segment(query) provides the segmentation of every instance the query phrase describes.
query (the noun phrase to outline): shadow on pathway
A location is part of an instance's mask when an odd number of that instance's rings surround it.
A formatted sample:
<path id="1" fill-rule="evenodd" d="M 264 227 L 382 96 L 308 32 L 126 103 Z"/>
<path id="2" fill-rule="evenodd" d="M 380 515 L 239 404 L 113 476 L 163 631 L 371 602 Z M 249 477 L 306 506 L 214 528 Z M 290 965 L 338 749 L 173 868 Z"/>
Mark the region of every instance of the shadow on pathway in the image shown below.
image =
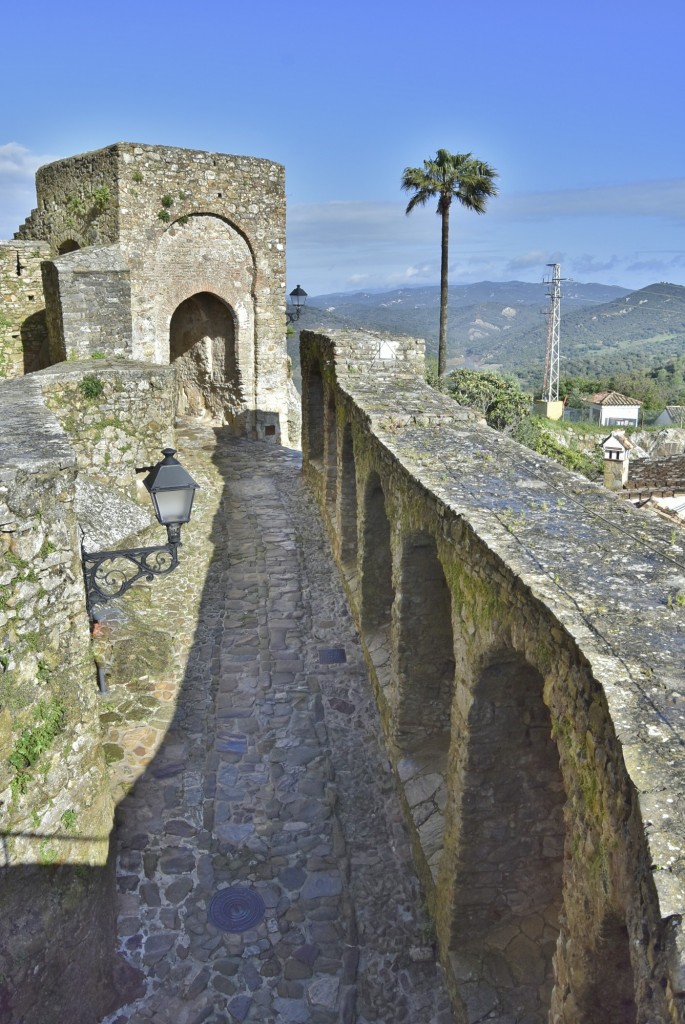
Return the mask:
<path id="1" fill-rule="evenodd" d="M 126 685 L 114 683 L 104 709 L 113 784 L 122 797 L 117 810 L 119 943 L 126 960 L 143 974 L 145 994 L 101 1024 L 261 1022 L 450 1024 L 452 1018 L 441 971 L 437 968 L 390 767 L 379 744 L 380 728 L 357 637 L 315 506 L 300 475 L 300 453 L 234 438 L 221 431 L 190 426 L 177 434 L 180 457 L 201 485 L 193 522 L 186 527 L 179 571 L 155 585 L 149 613 L 150 645 L 173 638 L 177 668 L 172 672 L 152 668 Z M 241 932 L 221 930 L 207 919 L 214 895 L 234 885 L 257 895 L 254 925 Z M 233 916 L 251 911 L 243 902 Z"/>

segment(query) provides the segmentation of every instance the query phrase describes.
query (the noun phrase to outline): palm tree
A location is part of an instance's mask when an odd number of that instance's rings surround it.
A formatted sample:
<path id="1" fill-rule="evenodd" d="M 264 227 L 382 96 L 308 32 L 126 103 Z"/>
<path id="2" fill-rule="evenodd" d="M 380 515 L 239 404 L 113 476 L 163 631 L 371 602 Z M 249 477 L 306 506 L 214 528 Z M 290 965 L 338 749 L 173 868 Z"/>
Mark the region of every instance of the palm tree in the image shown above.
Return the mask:
<path id="1" fill-rule="evenodd" d="M 434 159 L 424 161 L 423 167 L 405 167 L 402 178 L 402 190 L 413 193 L 406 209 L 407 215 L 417 206 L 426 204 L 432 197 L 438 196 L 437 212 L 442 219 L 439 346 L 438 359 L 438 373 L 441 377 L 446 371 L 447 353 L 448 272 L 449 213 L 452 200 L 456 198 L 463 207 L 480 214 L 485 212 L 487 198 L 497 195 L 498 190 L 494 183 L 497 173 L 490 165 L 474 158 L 471 153 L 453 154 L 445 149 L 439 149 Z"/>

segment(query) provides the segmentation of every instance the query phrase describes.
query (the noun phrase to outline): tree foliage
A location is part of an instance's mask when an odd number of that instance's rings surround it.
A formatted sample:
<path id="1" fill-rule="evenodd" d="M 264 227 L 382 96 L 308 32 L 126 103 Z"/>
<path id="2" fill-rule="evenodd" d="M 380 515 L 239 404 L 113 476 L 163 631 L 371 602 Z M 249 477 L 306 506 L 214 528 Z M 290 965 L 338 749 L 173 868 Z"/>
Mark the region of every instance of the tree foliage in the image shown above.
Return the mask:
<path id="1" fill-rule="evenodd" d="M 530 396 L 521 391 L 517 383 L 512 379 L 505 378 L 493 372 L 481 372 L 464 369 L 459 369 L 437 378 L 428 378 L 430 383 L 451 396 L 457 403 L 479 410 L 484 416 L 488 424 L 498 430 L 513 428 L 518 422 L 529 414 L 531 400 Z"/>
<path id="2" fill-rule="evenodd" d="M 461 206 L 479 214 L 485 213 L 487 199 L 498 192 L 494 182 L 498 175 L 490 165 L 473 157 L 471 153 L 451 153 L 445 149 L 439 149 L 434 159 L 425 160 L 422 167 L 406 167 L 402 175 L 401 188 L 412 195 L 405 210 L 408 215 L 416 206 L 425 205 L 430 199 L 437 198 L 437 213 L 442 220 L 441 243 L 440 319 L 439 334 L 438 371 L 440 376 L 446 373 L 447 359 L 448 267 L 449 235 L 449 214 L 452 201 L 456 199 Z"/>
<path id="3" fill-rule="evenodd" d="M 615 391 L 635 399 L 641 403 L 646 414 L 661 412 L 666 405 L 685 405 L 685 358 L 679 356 L 649 370 L 635 370 L 595 376 L 565 376 L 560 379 L 560 395 L 565 398 L 569 406 L 579 408 L 583 406 L 583 399 L 594 393 L 604 391 Z"/>
<path id="4" fill-rule="evenodd" d="M 579 450 L 573 443 L 565 444 L 560 440 L 546 420 L 531 415 L 531 396 L 521 391 L 516 379 L 506 378 L 494 372 L 484 372 L 462 369 L 453 371 L 442 377 L 437 376 L 432 367 L 427 370 L 428 383 L 447 394 L 460 404 L 479 410 L 491 427 L 510 434 L 515 440 L 540 454 L 550 457 L 568 469 L 579 472 L 593 480 L 601 479 L 603 455 L 600 448 L 593 456 Z"/>

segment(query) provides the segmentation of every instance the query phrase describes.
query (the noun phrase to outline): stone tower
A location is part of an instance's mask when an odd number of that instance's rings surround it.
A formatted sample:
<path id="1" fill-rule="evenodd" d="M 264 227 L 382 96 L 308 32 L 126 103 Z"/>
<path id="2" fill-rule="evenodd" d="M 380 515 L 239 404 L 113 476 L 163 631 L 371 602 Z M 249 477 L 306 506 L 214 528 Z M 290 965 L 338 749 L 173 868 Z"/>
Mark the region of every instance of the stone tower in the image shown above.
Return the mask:
<path id="1" fill-rule="evenodd" d="M 36 177 L 38 205 L 9 245 L 28 253 L 28 242 L 40 253 L 48 339 L 45 361 L 52 364 L 68 358 L 116 357 L 177 366 L 179 413 L 205 415 L 246 435 L 289 443 L 288 414 L 292 402 L 285 343 L 285 200 L 283 167 L 268 160 L 121 142 L 107 148 L 40 167 Z M 5 263 L 14 271 L 14 253 Z"/>

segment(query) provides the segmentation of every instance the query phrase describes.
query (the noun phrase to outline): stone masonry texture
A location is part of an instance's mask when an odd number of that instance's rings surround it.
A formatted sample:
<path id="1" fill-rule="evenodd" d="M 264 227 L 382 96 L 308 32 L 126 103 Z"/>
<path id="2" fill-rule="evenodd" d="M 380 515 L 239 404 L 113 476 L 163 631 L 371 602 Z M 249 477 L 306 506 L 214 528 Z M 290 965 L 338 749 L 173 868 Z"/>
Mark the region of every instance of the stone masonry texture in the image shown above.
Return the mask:
<path id="1" fill-rule="evenodd" d="M 175 654 L 164 671 L 143 662 L 123 675 L 120 660 L 131 649 L 127 621 L 100 640 L 114 669 L 102 716 L 118 814 L 119 950 L 144 977 L 144 993 L 106 1020 L 106 1024 L 188 1024 L 195 1021 L 324 1024 L 421 1021 L 449 1024 L 453 1017 L 414 869 L 393 775 L 379 740 L 380 729 L 359 643 L 314 505 L 300 474 L 301 454 L 230 437 L 226 432 L 190 427 L 178 432 L 179 450 L 201 485 L 178 572 L 160 583 L 145 616 L 150 637 L 166 637 Z M 221 931 L 208 920 L 209 903 L 217 893 L 237 884 L 260 894 L 266 908 L 263 920 L 244 934 Z M 326 664 L 325 653 L 343 651 L 344 661 Z"/>
<path id="2" fill-rule="evenodd" d="M 12 242 L 0 242 L 0 378 L 11 378 L 35 371 L 48 364 L 48 341 L 41 272 L 41 263 L 51 255 L 49 245 L 43 242 L 17 240 Z"/>
<path id="3" fill-rule="evenodd" d="M 110 147 L 43 166 L 37 173 L 38 206 L 6 247 L 6 278 L 10 282 L 15 249 L 41 251 L 43 286 L 35 296 L 37 310 L 45 306 L 50 363 L 102 355 L 166 364 L 191 350 L 202 371 L 196 382 L 207 416 L 232 426 L 236 433 L 287 443 L 294 424 L 285 339 L 285 211 L 284 168 L 270 160 L 120 142 Z M 192 332 L 215 298 L 224 304 L 226 323 L 218 326 L 214 317 L 213 334 Z M 18 370 L 17 356 L 0 352 L 13 374 Z M 4 303 L 14 302 L 15 282 Z"/>
<path id="4" fill-rule="evenodd" d="M 76 459 L 66 437 L 43 403 L 36 374 L 3 383 L 0 404 L 0 823 L 2 878 L 0 889 L 0 1021 L 29 1023 L 46 1017 L 44 1007 L 36 1017 L 35 992 L 40 992 L 54 1019 L 89 1024 L 97 1007 L 105 1013 L 114 1003 L 112 946 L 115 920 L 109 842 L 113 809 L 99 737 L 97 696 L 81 576 L 75 505 Z"/>
<path id="5" fill-rule="evenodd" d="M 302 332 L 304 470 L 317 496 L 338 559 L 375 688 L 391 760 L 400 784 L 416 862 L 434 916 L 438 945 L 459 1021 L 584 1023 L 682 1021 L 684 985 L 680 921 L 685 895 L 683 875 L 682 762 L 683 687 L 681 611 L 676 599 L 685 567 L 681 537 L 666 525 L 490 429 L 427 387 L 402 358 L 380 361 L 378 339 L 368 337 L 368 360 L 359 361 L 360 335 L 342 331 L 330 337 Z"/>
<path id="6" fill-rule="evenodd" d="M 357 331 L 301 334 L 303 456 L 287 447 L 299 432 L 285 347 L 284 169 L 268 160 L 120 143 L 39 169 L 36 208 L 0 257 L 0 427 L 0 1023 L 21 1024 L 230 1023 L 393 1024 L 682 1024 L 685 1019 L 683 740 L 685 546 L 678 530 L 506 438 L 423 383 L 423 342 Z M 79 548 L 158 544 L 161 530 L 141 503 L 138 469 L 171 443 L 201 485 L 175 573 L 134 587 L 89 634 Z M 245 931 L 220 928 L 211 901 L 237 886 L 253 895 L 261 909 Z"/>

